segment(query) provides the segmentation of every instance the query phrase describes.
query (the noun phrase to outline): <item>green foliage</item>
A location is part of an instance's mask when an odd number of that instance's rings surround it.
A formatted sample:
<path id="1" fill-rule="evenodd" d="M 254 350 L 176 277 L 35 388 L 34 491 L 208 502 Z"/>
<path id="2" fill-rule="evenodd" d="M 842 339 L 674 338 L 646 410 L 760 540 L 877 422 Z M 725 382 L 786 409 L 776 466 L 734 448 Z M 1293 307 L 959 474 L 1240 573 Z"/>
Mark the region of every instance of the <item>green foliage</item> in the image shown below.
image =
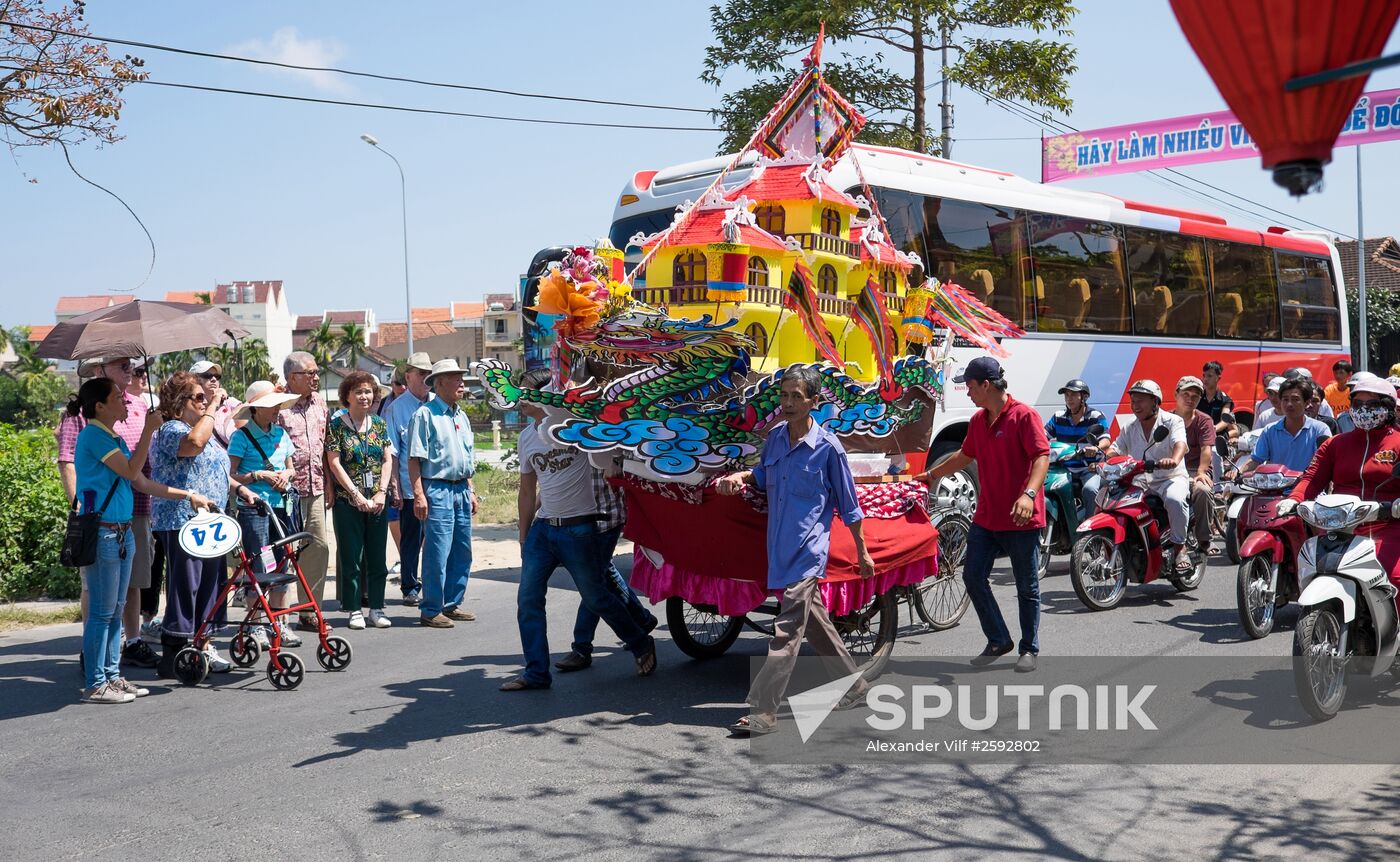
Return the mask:
<path id="1" fill-rule="evenodd" d="M 38 428 L 56 423 L 59 406 L 65 402 L 71 388 L 63 377 L 52 371 L 14 376 L 0 373 L 0 422 L 7 423 L 23 428 Z"/>
<path id="2" fill-rule="evenodd" d="M 939 142 L 928 130 L 927 93 L 941 78 L 942 33 L 948 32 L 949 81 L 980 92 L 1067 113 L 1072 103 L 1066 94 L 1068 76 L 1075 71 L 1076 49 L 1066 41 L 1072 34 L 1068 27 L 1076 10 L 1069 0 L 887 0 L 726 0 L 710 8 L 715 43 L 707 49 L 701 79 L 719 88 L 725 72 L 736 67 L 760 77 L 754 84 L 725 94 L 713 114 L 728 132 L 719 152 L 732 152 L 741 147 L 790 81 L 794 64 L 804 56 L 824 21 L 829 44 L 823 54 L 823 75 L 869 118 L 860 140 L 936 153 Z M 1053 39 L 1024 37 L 1049 33 Z M 896 52 L 887 62 L 884 51 Z"/>
<path id="3" fill-rule="evenodd" d="M 52 432 L 45 429 L 20 430 L 0 424 L 0 599 L 12 601 L 30 599 L 43 595 L 59 598 L 77 598 L 80 587 L 77 572 L 60 566 L 59 558 L 66 516 L 66 499 L 56 471 L 56 445 Z"/>
<path id="4" fill-rule="evenodd" d="M 1370 368 L 1380 374 L 1388 369 L 1396 357 L 1381 356 L 1381 341 L 1386 337 L 1400 332 L 1400 293 L 1388 290 L 1368 289 L 1367 294 L 1367 325 L 1370 354 Z M 1346 287 L 1349 321 L 1353 360 L 1359 360 L 1362 348 L 1359 336 L 1359 293 L 1354 284 L 1348 283 Z"/>

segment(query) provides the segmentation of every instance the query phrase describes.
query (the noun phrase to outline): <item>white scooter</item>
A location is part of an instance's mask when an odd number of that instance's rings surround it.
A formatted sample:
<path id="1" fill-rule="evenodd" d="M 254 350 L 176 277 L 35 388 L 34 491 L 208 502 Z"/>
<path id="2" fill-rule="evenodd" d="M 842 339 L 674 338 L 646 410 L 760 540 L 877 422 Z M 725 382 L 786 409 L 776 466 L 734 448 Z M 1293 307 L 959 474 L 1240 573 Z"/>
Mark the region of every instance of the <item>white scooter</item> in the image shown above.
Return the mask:
<path id="1" fill-rule="evenodd" d="M 1365 501 L 1353 495 L 1326 494 L 1297 506 L 1297 515 L 1321 533 L 1305 541 L 1298 556 L 1301 613 L 1295 632 L 1293 653 L 1295 686 L 1305 710 L 1318 722 L 1332 718 L 1340 709 L 1346 696 L 1348 672 L 1351 668 L 1375 678 L 1390 669 L 1397 655 L 1396 588 L 1389 582 L 1388 574 L 1377 559 L 1375 542 L 1368 536 L 1354 534 L 1360 526 L 1377 521 L 1400 519 L 1400 504 Z"/>

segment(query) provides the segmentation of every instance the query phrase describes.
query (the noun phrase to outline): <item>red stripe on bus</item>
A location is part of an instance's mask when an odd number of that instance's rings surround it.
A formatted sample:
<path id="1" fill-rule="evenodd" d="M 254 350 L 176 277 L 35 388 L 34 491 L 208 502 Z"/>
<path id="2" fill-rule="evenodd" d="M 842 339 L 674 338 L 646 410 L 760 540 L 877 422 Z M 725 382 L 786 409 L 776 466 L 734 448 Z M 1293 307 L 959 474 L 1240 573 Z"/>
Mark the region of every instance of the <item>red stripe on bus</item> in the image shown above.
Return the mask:
<path id="1" fill-rule="evenodd" d="M 1182 218 L 1180 226 L 1180 233 L 1190 235 L 1236 242 L 1257 246 L 1264 245 L 1263 235 L 1259 231 L 1236 227 L 1223 224 L 1207 223 Z"/>
<path id="2" fill-rule="evenodd" d="M 1123 198 L 1117 198 L 1129 209 L 1162 215 L 1177 217 L 1182 219 L 1223 225 L 1228 224 L 1224 218 L 1212 214 L 1196 211 L 1141 202 Z"/>
<path id="3" fill-rule="evenodd" d="M 1330 249 L 1326 243 L 1312 238 L 1288 236 L 1271 233 L 1266 233 L 1263 238 L 1266 246 L 1278 249 L 1313 254 L 1330 258 Z"/>

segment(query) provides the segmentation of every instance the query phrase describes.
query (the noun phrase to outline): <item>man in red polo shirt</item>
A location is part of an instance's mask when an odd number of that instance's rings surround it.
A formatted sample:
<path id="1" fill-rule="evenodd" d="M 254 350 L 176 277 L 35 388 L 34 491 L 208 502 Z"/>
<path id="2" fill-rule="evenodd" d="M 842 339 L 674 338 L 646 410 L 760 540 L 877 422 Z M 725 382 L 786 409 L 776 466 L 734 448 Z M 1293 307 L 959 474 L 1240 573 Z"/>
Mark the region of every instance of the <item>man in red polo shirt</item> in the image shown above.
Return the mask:
<path id="1" fill-rule="evenodd" d="M 992 357 L 978 357 L 953 382 L 966 383 L 971 401 L 980 409 L 972 416 L 962 449 L 918 477 L 931 484 L 976 460 L 981 491 L 967 542 L 963 579 L 989 645 L 971 662 L 975 667 L 989 664 L 1013 649 L 1013 642 L 988 580 L 997 555 L 1009 556 L 1017 588 L 1021 636 L 1016 672 L 1033 672 L 1038 654 L 1039 588 L 1037 575 L 1038 537 L 1046 522 L 1044 499 L 1040 493 L 1048 468 L 1049 444 L 1038 412 L 1009 395 L 1002 367 Z"/>

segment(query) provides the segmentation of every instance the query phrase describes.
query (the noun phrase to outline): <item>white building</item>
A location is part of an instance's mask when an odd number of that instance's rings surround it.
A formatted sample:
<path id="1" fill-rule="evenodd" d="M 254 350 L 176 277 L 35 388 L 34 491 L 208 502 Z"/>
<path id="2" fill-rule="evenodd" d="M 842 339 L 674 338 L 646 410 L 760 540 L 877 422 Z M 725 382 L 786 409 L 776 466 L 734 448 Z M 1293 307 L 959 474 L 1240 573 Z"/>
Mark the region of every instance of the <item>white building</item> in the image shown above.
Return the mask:
<path id="1" fill-rule="evenodd" d="M 211 304 L 226 312 L 255 338 L 262 340 L 267 348 L 270 367 L 279 373 L 286 356 L 293 350 L 292 332 L 297 318 L 290 311 L 282 280 L 261 281 L 236 281 L 225 284 L 217 284 L 209 293 Z M 200 302 L 198 292 L 167 293 L 166 301 L 185 302 Z"/>

